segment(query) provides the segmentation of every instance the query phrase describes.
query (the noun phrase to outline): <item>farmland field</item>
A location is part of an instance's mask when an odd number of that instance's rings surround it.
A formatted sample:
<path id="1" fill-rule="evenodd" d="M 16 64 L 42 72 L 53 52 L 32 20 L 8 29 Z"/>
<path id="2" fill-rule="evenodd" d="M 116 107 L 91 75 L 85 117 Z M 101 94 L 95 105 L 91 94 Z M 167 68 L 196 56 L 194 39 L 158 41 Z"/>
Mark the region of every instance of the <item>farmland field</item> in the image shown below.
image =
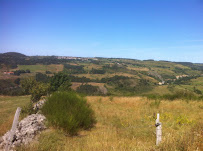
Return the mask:
<path id="1" fill-rule="evenodd" d="M 20 70 L 24 70 L 28 69 L 32 72 L 42 72 L 49 71 L 54 72 L 52 73 L 58 72 L 63 70 L 63 66 L 62 64 L 58 65 L 53 65 L 55 64 L 51 65 L 43 65 L 40 64 L 36 65 L 18 65 L 18 69 Z"/>

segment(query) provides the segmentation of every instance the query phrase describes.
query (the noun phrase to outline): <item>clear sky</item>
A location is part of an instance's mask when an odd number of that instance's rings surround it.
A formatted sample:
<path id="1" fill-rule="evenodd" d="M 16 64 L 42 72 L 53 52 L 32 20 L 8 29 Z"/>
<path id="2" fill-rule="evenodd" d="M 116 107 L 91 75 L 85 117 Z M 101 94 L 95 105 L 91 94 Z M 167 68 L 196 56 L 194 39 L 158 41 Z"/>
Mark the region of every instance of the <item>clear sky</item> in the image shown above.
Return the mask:
<path id="1" fill-rule="evenodd" d="M 67 56 L 90 57 L 118 57 L 122 58 L 147 59 L 195 62 L 203 63 L 203 0 L 122 0 L 33 0 L 0 0 L 0 53 L 11 51 L 20 52 L 29 55 L 54 55 Z"/>

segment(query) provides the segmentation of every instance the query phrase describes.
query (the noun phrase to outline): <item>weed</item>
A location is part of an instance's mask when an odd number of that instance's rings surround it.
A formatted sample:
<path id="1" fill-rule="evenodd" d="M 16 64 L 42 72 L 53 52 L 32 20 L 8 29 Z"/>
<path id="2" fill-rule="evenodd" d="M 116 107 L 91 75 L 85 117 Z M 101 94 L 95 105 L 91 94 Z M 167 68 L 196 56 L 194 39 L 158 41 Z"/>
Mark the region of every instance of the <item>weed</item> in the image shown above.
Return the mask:
<path id="1" fill-rule="evenodd" d="M 176 124 L 179 124 L 180 126 L 186 124 L 192 124 L 193 121 L 188 119 L 186 116 L 181 115 L 177 117 L 176 117 L 175 121 L 176 119 Z"/>

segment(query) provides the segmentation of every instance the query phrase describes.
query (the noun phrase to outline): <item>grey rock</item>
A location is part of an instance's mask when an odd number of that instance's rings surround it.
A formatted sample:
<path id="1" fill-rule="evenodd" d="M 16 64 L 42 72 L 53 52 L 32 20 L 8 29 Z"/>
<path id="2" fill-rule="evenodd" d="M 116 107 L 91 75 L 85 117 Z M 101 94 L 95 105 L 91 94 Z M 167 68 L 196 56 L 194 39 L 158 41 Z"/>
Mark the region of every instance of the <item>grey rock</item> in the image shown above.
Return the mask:
<path id="1" fill-rule="evenodd" d="M 30 115 L 25 118 L 18 123 L 16 131 L 10 145 L 11 145 L 11 148 L 18 146 L 20 146 L 22 144 L 27 144 L 31 142 L 38 133 L 46 128 L 44 124 L 44 120 L 46 119 L 44 115 L 40 114 L 34 114 Z M 10 131 L 8 131 L 5 135 L 0 138 L 0 150 L 5 148 L 6 144 L 10 143 L 9 142 L 9 136 Z"/>
<path id="2" fill-rule="evenodd" d="M 41 109 L 44 104 L 46 101 L 44 98 L 43 100 L 41 100 L 34 104 L 33 109 L 36 110 Z"/>

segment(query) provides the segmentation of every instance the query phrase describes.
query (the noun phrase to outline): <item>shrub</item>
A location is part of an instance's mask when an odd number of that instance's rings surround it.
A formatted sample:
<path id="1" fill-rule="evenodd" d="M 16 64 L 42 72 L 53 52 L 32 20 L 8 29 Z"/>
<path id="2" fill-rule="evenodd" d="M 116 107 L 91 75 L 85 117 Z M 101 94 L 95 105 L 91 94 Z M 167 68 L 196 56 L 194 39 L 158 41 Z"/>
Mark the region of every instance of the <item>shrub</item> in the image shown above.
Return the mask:
<path id="1" fill-rule="evenodd" d="M 79 130 L 82 129 L 88 129 L 92 127 L 93 127 L 96 122 L 93 111 L 87 103 L 85 98 L 78 95 L 74 92 L 70 91 L 71 92 L 67 92 L 63 91 L 65 92 L 56 92 L 51 95 L 48 99 L 44 105 L 42 109 L 43 114 L 47 117 L 48 121 L 51 125 L 60 129 L 62 129 L 67 133 L 71 135 L 76 135 Z"/>

